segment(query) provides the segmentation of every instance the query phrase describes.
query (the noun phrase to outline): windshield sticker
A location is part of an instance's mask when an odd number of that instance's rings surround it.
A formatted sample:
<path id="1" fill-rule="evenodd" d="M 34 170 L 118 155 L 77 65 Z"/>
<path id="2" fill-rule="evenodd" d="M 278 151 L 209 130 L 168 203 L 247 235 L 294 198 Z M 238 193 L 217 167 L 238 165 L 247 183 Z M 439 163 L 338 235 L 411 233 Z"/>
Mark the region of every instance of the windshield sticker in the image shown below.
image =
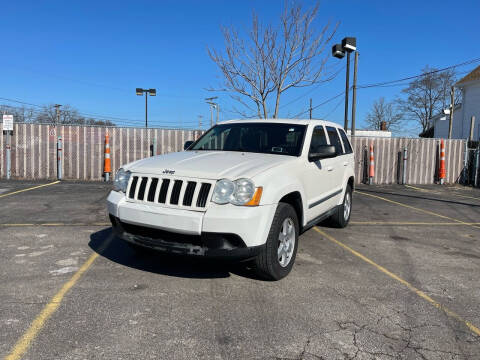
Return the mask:
<path id="1" fill-rule="evenodd" d="M 291 132 L 295 131 L 295 128 L 291 128 L 290 127 L 289 132 Z"/>

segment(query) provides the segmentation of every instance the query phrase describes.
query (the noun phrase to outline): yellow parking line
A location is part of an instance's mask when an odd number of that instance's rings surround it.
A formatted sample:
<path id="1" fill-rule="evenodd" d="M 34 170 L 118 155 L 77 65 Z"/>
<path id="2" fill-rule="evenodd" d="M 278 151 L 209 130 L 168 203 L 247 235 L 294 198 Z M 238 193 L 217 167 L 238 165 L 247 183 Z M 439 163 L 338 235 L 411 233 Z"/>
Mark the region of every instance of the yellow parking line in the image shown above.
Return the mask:
<path id="1" fill-rule="evenodd" d="M 420 297 L 432 304 L 436 308 L 443 311 L 449 316 L 457 320 L 465 325 L 476 335 L 480 336 L 480 329 L 475 326 L 470 322 L 464 319 L 459 315 L 433 299 L 425 293 L 418 289 L 408 282 L 388 270 L 382 266 L 376 263 L 365 256 L 358 252 L 324 232 L 316 227 L 314 228 L 317 232 L 330 241 L 340 246 L 362 260 L 369 264 L 373 266 L 388 276 L 406 286 L 410 290 L 416 294 Z"/>
<path id="2" fill-rule="evenodd" d="M 93 253 L 73 276 L 62 287 L 53 297 L 47 305 L 43 309 L 40 314 L 36 317 L 28 329 L 20 339 L 16 343 L 9 354 L 3 360 L 19 360 L 27 350 L 37 335 L 41 330 L 47 321 L 59 307 L 64 297 L 71 288 L 75 285 L 85 272 L 89 269 L 100 253 L 104 251 L 114 237 L 111 234 L 102 245 L 98 252 Z"/>
<path id="3" fill-rule="evenodd" d="M 385 198 L 380 196 L 362 192 L 360 191 L 356 191 L 356 193 L 363 195 L 368 196 L 382 200 L 391 203 L 404 207 L 412 209 L 421 212 L 438 217 L 456 222 L 457 223 L 473 227 L 479 229 L 480 229 L 480 227 L 475 225 L 472 225 L 472 223 L 464 222 L 460 220 L 443 215 L 427 210 L 419 208 L 409 205 Z"/>
<path id="4" fill-rule="evenodd" d="M 20 190 L 12 192 L 5 194 L 0 195 L 0 198 L 24 192 L 48 186 L 56 184 L 60 182 L 61 181 L 56 181 L 54 182 L 53 182 L 36 186 Z"/>
<path id="5" fill-rule="evenodd" d="M 425 189 L 409 185 L 404 185 L 405 187 L 420 191 L 434 194 L 439 195 L 443 195 L 442 193 L 435 191 L 427 189 Z M 479 200 L 480 200 L 480 198 L 475 197 L 471 196 L 464 195 L 456 193 L 450 193 L 452 194 L 459 197 L 472 199 Z"/>
<path id="6" fill-rule="evenodd" d="M 420 188 L 414 186 L 408 185 L 405 184 L 404 186 L 408 188 L 409 188 L 421 191 L 430 192 L 429 190 Z"/>
<path id="7" fill-rule="evenodd" d="M 405 221 L 405 222 L 374 221 L 350 221 L 350 225 L 391 225 L 395 226 L 396 225 L 400 226 L 405 225 L 431 226 L 453 226 L 474 225 L 480 225 L 479 222 L 462 223 L 454 222 L 409 222 Z"/>
<path id="8" fill-rule="evenodd" d="M 51 226 L 51 227 L 60 226 L 58 227 L 65 226 L 109 226 L 112 224 L 105 222 L 100 222 L 96 223 L 4 223 L 0 223 L 0 227 L 21 227 L 38 226 L 42 226 L 46 227 Z"/>

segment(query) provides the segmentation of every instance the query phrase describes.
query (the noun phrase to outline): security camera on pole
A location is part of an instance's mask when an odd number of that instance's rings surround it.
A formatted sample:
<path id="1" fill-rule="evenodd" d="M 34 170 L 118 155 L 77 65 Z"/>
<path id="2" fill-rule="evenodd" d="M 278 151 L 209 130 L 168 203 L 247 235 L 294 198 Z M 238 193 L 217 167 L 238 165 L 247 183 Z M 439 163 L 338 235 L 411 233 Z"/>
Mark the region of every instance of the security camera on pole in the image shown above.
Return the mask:
<path id="1" fill-rule="evenodd" d="M 344 57 L 346 52 L 347 56 L 346 78 L 345 97 L 345 104 L 344 127 L 346 132 L 348 128 L 348 108 L 349 86 L 350 62 L 350 53 L 357 50 L 356 43 L 356 37 L 345 37 L 341 44 L 337 44 L 332 47 L 332 56 L 340 59 Z M 354 91 L 353 97 L 354 101 L 352 108 L 352 136 L 355 135 L 355 113 L 356 83 L 357 75 L 356 77 L 358 58 L 358 53 L 356 53 L 355 60 L 355 66 L 354 83 L 353 87 Z"/>

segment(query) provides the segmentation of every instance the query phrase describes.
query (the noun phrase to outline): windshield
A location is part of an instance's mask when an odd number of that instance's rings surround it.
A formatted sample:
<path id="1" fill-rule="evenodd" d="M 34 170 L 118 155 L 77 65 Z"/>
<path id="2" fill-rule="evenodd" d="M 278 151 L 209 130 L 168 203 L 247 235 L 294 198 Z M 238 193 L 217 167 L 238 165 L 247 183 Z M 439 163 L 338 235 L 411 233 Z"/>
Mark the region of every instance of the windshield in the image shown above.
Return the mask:
<path id="1" fill-rule="evenodd" d="M 300 156 L 306 126 L 280 123 L 255 123 L 237 123 L 217 125 L 212 128 L 191 146 L 188 150 L 201 150 L 234 151 Z"/>

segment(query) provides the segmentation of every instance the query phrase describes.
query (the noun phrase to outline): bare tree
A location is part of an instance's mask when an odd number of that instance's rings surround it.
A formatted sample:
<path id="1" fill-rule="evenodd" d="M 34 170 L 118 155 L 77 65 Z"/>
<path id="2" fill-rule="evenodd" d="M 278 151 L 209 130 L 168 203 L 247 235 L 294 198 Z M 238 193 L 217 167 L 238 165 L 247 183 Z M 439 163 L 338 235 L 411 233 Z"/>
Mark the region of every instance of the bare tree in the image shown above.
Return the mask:
<path id="1" fill-rule="evenodd" d="M 390 102 L 385 102 L 385 98 L 381 97 L 373 103 L 371 111 L 367 115 L 366 120 L 365 120 L 369 128 L 373 130 L 382 130 L 382 123 L 384 122 L 386 126 L 386 129 L 390 131 L 398 129 L 400 124 L 402 120 L 402 115 L 395 107 L 394 103 Z"/>
<path id="2" fill-rule="evenodd" d="M 58 124 L 67 125 L 88 125 L 111 126 L 115 126 L 115 124 L 109 120 L 87 118 L 79 114 L 78 110 L 69 105 L 63 105 L 60 110 L 59 115 L 59 119 Z M 42 111 L 38 114 L 35 120 L 36 123 L 40 123 L 53 124 L 57 123 L 55 106 L 52 104 L 43 107 Z"/>
<path id="3" fill-rule="evenodd" d="M 400 99 L 398 102 L 406 120 L 415 120 L 420 126 L 423 132 L 429 128 L 430 124 L 430 119 L 441 111 L 449 106 L 450 102 L 450 91 L 451 87 L 455 82 L 455 73 L 453 69 L 440 72 L 433 68 L 426 67 L 422 71 L 423 75 L 410 82 L 409 86 L 401 91 L 406 95 L 406 99 Z M 456 103 L 460 100 L 456 93 Z"/>
<path id="4" fill-rule="evenodd" d="M 255 113 L 260 117 L 267 118 L 273 109 L 273 118 L 278 117 L 281 95 L 290 88 L 306 87 L 318 83 L 321 79 L 328 56 L 322 56 L 326 47 L 334 34 L 338 24 L 331 29 L 330 22 L 322 27 L 320 31 L 316 31 L 317 26 L 313 24 L 318 12 L 318 3 L 312 8 L 304 11 L 299 3 L 295 3 L 290 7 L 286 1 L 284 10 L 280 18 L 280 25 L 276 27 L 262 24 L 255 13 L 253 14 L 252 29 L 244 40 L 233 27 L 221 27 L 225 43 L 224 53 L 213 49 L 208 49 L 209 56 L 219 68 L 224 80 L 224 87 L 218 90 L 229 92 L 233 98 L 246 108 L 247 112 L 236 109 L 242 116 L 248 117 L 248 113 Z M 269 101 L 273 99 L 273 106 Z"/>
<path id="5" fill-rule="evenodd" d="M 33 122 L 35 118 L 35 113 L 34 109 L 25 107 L 24 106 L 18 107 L 7 105 L 0 105 L 0 113 L 5 114 L 9 114 L 14 116 L 14 121 L 16 122 L 27 123 Z"/>

